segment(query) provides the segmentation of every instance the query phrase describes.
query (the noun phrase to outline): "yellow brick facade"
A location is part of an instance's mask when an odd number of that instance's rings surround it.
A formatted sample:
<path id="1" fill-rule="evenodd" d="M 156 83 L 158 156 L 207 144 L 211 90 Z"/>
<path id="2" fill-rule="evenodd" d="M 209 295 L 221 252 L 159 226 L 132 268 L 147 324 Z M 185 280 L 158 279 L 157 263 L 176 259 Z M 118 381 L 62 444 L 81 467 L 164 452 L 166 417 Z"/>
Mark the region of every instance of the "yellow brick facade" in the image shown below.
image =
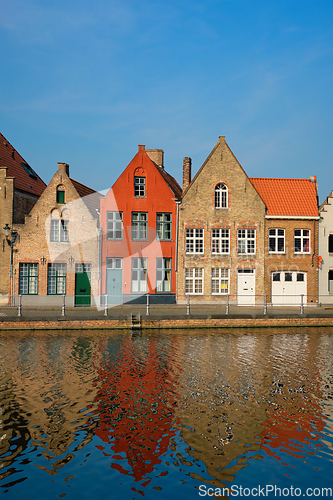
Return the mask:
<path id="1" fill-rule="evenodd" d="M 203 273 L 203 284 L 202 293 L 193 293 L 193 300 L 226 300 L 226 294 L 212 294 L 212 269 L 220 268 L 229 270 L 229 293 L 236 301 L 239 270 L 245 269 L 252 270 L 255 277 L 255 295 L 264 295 L 264 254 L 262 250 L 264 246 L 265 222 L 265 205 L 225 141 L 225 137 L 220 137 L 219 141 L 184 193 L 179 213 L 179 231 L 177 301 L 185 300 L 186 291 L 185 286 L 185 269 L 201 268 Z M 212 228 L 222 228 L 229 229 L 230 239 L 230 252 L 223 254 L 212 254 Z M 239 229 L 248 229 L 255 230 L 255 254 L 241 255 L 237 252 L 237 233 Z M 204 230 L 204 253 L 186 253 L 186 228 L 200 228 Z M 221 182 L 228 188 L 228 203 L 226 208 L 215 208 L 215 187 Z"/>

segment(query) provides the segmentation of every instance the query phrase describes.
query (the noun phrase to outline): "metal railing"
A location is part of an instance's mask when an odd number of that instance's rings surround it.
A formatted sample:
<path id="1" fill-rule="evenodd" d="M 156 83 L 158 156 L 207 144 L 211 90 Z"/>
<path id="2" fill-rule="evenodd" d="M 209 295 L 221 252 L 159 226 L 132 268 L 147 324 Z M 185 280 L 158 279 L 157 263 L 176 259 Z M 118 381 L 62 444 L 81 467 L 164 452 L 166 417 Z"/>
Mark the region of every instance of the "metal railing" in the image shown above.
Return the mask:
<path id="1" fill-rule="evenodd" d="M 222 314 L 226 316 L 233 314 L 261 314 L 265 316 L 273 311 L 282 315 L 286 312 L 296 313 L 302 315 L 309 310 L 321 312 L 319 308 L 331 310 L 333 316 L 333 296 L 328 294 L 319 296 L 291 295 L 271 296 L 267 294 L 260 295 L 242 296 L 227 294 L 222 296 L 186 295 L 173 296 L 171 301 L 171 295 L 147 294 L 133 297 L 129 295 L 116 297 L 103 294 L 96 296 L 81 296 L 68 295 L 46 296 L 18 295 L 10 297 L 9 304 L 1 304 L 0 309 L 0 320 L 6 317 L 15 315 L 19 317 L 25 316 L 42 316 L 48 318 L 60 316 L 85 317 L 89 315 L 94 317 L 109 316 L 113 308 L 112 317 L 122 313 L 126 315 L 129 308 L 140 309 L 141 314 L 148 316 L 152 315 L 170 316 L 182 314 L 188 316 L 195 314 Z"/>

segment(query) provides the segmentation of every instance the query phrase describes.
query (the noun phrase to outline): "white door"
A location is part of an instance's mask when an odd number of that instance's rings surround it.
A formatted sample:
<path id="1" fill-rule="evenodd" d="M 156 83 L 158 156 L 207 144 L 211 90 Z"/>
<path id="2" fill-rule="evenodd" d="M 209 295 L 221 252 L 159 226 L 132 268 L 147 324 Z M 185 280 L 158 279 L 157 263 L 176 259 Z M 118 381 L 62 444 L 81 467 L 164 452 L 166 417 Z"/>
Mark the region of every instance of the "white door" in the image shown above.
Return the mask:
<path id="1" fill-rule="evenodd" d="M 301 294 L 304 294 L 303 301 L 305 303 L 307 299 L 307 273 L 291 271 L 272 272 L 272 305 L 299 305 L 301 302 Z"/>
<path id="2" fill-rule="evenodd" d="M 238 305 L 255 305 L 255 278 L 254 269 L 239 269 L 237 279 L 237 301 Z"/>

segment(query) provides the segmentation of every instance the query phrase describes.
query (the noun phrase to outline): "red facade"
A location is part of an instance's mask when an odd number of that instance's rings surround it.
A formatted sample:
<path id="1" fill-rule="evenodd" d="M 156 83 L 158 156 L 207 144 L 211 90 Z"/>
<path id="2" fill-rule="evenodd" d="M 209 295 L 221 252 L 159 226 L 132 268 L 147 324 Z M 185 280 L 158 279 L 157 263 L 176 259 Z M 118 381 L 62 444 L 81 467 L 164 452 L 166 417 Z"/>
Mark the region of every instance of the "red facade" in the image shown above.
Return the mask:
<path id="1" fill-rule="evenodd" d="M 181 190 L 177 182 L 163 168 L 163 150 L 145 150 L 145 146 L 139 146 L 139 151 L 120 176 L 101 202 L 100 222 L 103 233 L 102 254 L 102 294 L 107 294 L 109 303 L 122 303 L 148 294 L 155 294 L 165 298 L 170 297 L 176 292 L 176 275 L 175 271 L 176 257 L 177 202 L 181 195 Z"/>

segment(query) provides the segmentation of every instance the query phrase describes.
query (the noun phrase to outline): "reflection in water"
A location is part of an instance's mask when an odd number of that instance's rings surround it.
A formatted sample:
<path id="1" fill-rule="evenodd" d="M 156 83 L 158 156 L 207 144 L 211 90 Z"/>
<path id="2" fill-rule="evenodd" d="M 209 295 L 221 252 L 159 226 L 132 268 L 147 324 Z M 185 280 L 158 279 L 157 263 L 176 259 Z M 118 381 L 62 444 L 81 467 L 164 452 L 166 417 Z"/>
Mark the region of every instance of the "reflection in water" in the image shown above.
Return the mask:
<path id="1" fill-rule="evenodd" d="M 333 330 L 258 331 L 148 332 L 134 338 L 128 333 L 22 334 L 3 333 L 0 339 L 0 490 L 15 498 L 41 498 L 47 489 L 47 498 L 100 498 L 112 489 L 115 497 L 180 498 L 187 494 L 197 496 L 200 483 L 222 488 L 246 480 L 246 486 L 263 483 L 263 476 L 281 486 L 301 485 L 306 481 L 326 488 L 332 459 Z"/>

